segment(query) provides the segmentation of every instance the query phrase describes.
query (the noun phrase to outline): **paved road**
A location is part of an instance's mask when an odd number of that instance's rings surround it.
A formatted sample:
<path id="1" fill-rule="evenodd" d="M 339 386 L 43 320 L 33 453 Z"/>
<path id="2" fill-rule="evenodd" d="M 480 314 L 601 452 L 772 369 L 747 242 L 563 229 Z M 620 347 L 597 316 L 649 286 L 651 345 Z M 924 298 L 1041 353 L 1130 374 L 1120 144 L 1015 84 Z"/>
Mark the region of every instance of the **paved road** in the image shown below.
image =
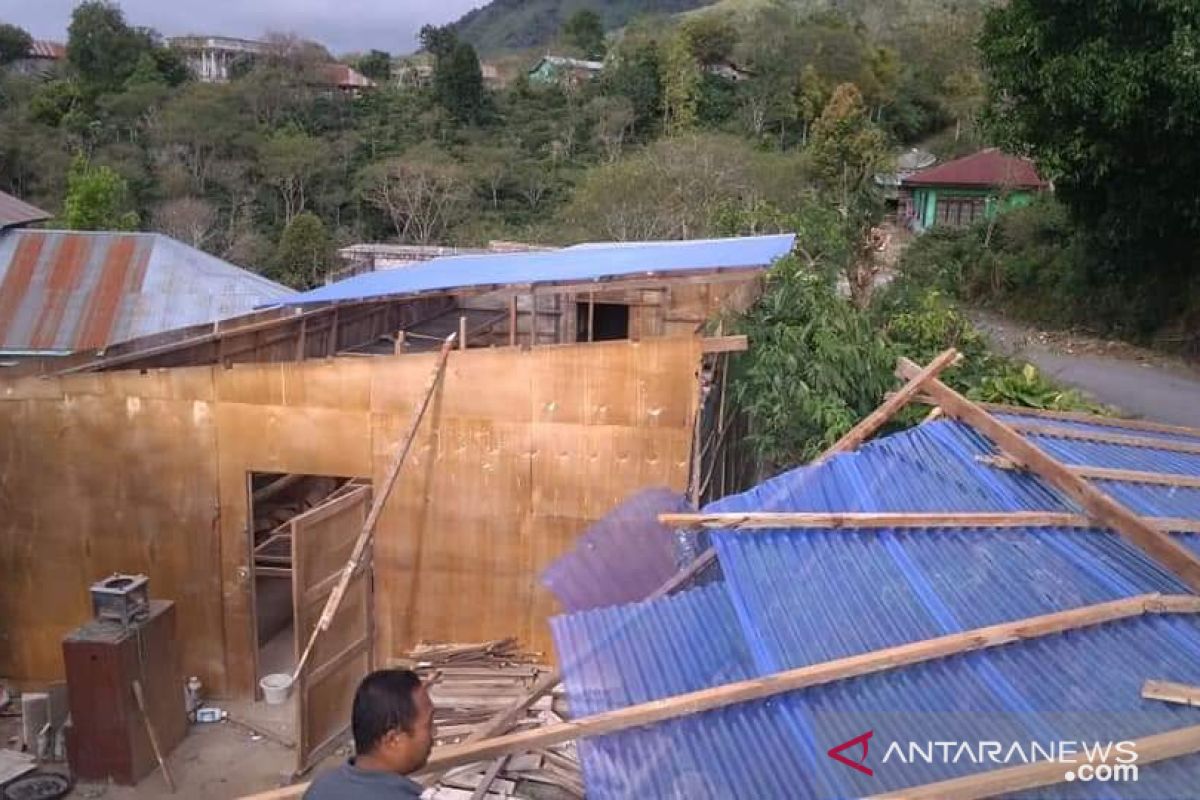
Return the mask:
<path id="1" fill-rule="evenodd" d="M 983 312 L 972 312 L 971 317 L 998 350 L 1033 363 L 1045 375 L 1062 384 L 1078 388 L 1098 402 L 1116 407 L 1134 416 L 1165 423 L 1200 428 L 1200 372 L 1178 363 L 1129 349 L 1114 355 L 1096 351 L 1104 348 L 1088 347 L 1086 341 L 1078 346 L 1065 345 L 1056 339 L 1044 340 L 1035 329 Z"/>

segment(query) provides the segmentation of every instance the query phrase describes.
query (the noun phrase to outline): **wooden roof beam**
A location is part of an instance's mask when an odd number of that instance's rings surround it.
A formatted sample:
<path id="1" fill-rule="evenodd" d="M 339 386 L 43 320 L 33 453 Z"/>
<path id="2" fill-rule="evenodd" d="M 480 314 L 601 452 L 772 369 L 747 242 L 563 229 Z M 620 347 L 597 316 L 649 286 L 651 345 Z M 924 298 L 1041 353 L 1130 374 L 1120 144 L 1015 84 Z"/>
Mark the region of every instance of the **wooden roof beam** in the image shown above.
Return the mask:
<path id="1" fill-rule="evenodd" d="M 1200 687 L 1176 682 L 1153 680 L 1146 680 L 1140 693 L 1142 698 L 1196 707 L 1200 707 Z"/>
<path id="2" fill-rule="evenodd" d="M 1071 474 L 1081 479 L 1106 480 L 1168 486 L 1182 488 L 1200 488 L 1200 477 L 1173 473 L 1164 473 L 1088 466 L 1070 465 L 1065 467 Z M 1021 470 L 1025 468 L 1010 457 L 1003 456 L 979 456 L 977 460 L 990 466 L 1007 470 Z"/>
<path id="3" fill-rule="evenodd" d="M 1021 433 L 1063 439 L 1093 442 L 1156 450 L 1200 455 L 1200 442 L 1185 442 L 1167 439 L 1097 431 L 1083 431 L 1058 425 L 1039 423 L 1022 423 L 1011 423 L 1011 427 Z"/>
<path id="4" fill-rule="evenodd" d="M 1093 486 L 984 409 L 934 378 L 925 383 L 925 390 L 948 415 L 967 424 L 988 438 L 1017 463 L 1040 477 L 1075 501 L 1102 526 L 1113 528 L 1125 538 L 1176 574 L 1194 591 L 1200 591 L 1200 558 L 1166 534 L 1150 525 L 1127 508 Z M 900 375 L 911 378 L 919 374 L 922 370 L 908 359 L 901 358 L 899 368 Z"/>
<path id="5" fill-rule="evenodd" d="M 731 512 L 727 513 L 665 513 L 658 516 L 659 523 L 674 528 L 697 528 L 731 530 L 826 529 L 837 530 L 920 529 L 1001 528 L 1037 528 L 1041 527 L 1096 528 L 1096 522 L 1085 515 L 1053 512 L 955 513 L 887 513 L 759 512 Z M 1146 517 L 1146 522 L 1163 531 L 1174 532 L 1200 532 L 1200 519 Z"/>

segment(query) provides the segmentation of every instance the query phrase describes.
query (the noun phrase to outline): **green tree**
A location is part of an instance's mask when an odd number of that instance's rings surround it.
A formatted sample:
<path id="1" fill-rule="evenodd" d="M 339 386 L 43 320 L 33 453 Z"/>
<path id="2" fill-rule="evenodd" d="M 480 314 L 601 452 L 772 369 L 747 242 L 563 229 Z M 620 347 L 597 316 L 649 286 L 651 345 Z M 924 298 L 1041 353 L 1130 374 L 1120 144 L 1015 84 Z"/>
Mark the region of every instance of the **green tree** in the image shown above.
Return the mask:
<path id="1" fill-rule="evenodd" d="M 631 102 L 635 113 L 634 131 L 644 137 L 651 133 L 657 126 L 663 106 L 659 48 L 656 40 L 628 37 L 616 52 L 611 66 L 605 70 L 603 77 L 603 90 L 605 94 L 624 96 Z"/>
<path id="2" fill-rule="evenodd" d="M 861 308 L 869 302 L 878 268 L 872 231 L 882 216 L 883 204 L 874 182 L 874 174 L 886 164 L 889 154 L 883 133 L 870 119 L 861 94 L 854 84 L 842 84 L 836 88 L 821 115 L 814 124 L 809 153 L 819 185 L 842 216 L 847 240 L 852 244 L 844 267 L 852 297 Z"/>
<path id="3" fill-rule="evenodd" d="M 480 121 L 484 106 L 484 91 L 481 67 L 477 54 L 473 46 L 465 42 L 457 42 L 447 56 L 438 56 L 435 67 L 434 86 L 438 99 L 449 114 L 460 123 L 474 123 Z"/>
<path id="4" fill-rule="evenodd" d="M 661 77 L 663 104 L 663 115 L 667 132 L 673 134 L 690 129 L 696 125 L 701 83 L 701 73 L 697 62 L 693 55 L 688 38 L 682 34 L 677 34 L 668 41 L 661 63 Z"/>
<path id="5" fill-rule="evenodd" d="M 1200 204 L 1196 204 L 1196 177 L 1200 172 L 1200 71 L 1196 67 L 1200 36 L 1195 3 L 1172 0 L 1123 0 L 1067 6 L 1048 0 L 1014 0 L 988 12 L 980 47 L 989 85 L 985 122 L 994 141 L 1012 151 L 1031 154 L 1076 218 L 1091 234 L 1092 284 L 1122 284 L 1143 312 L 1130 322 L 1147 331 L 1181 310 L 1196 272 L 1196 254 L 1200 239 Z"/>
<path id="6" fill-rule="evenodd" d="M 73 230 L 134 230 L 138 223 L 137 213 L 132 210 L 127 182 L 109 166 L 92 166 L 80 155 L 72 163 L 67 182 L 67 194 L 64 202 L 63 223 L 65 228 Z"/>
<path id="7" fill-rule="evenodd" d="M 272 276 L 281 282 L 298 289 L 307 289 L 320 283 L 328 272 L 334 256 L 333 243 L 322 220 L 311 212 L 305 212 L 296 216 L 284 230 L 278 246 Z"/>
<path id="8" fill-rule="evenodd" d="M 74 9 L 68 31 L 67 54 L 68 61 L 78 74 L 85 89 L 95 94 L 106 91 L 117 91 L 135 70 L 142 55 L 154 47 L 148 32 L 129 27 L 119 6 L 104 0 L 86 0 Z"/>
<path id="9" fill-rule="evenodd" d="M 357 60 L 357 70 L 365 76 L 379 83 L 386 83 L 391 78 L 391 56 L 387 52 L 373 49 Z"/>
<path id="10" fill-rule="evenodd" d="M 585 58 L 596 59 L 603 58 L 605 51 L 605 33 L 602 20 L 596 12 L 586 7 L 575 12 L 565 23 L 563 27 L 563 34 L 567 41 L 581 53 Z"/>
<path id="11" fill-rule="evenodd" d="M 710 12 L 687 17 L 681 27 L 682 34 L 686 39 L 693 56 L 701 65 L 709 66 L 721 63 L 729 60 L 738 41 L 737 30 L 730 15 Z"/>
<path id="12" fill-rule="evenodd" d="M 33 41 L 29 33 L 21 28 L 10 24 L 0 23 L 0 66 L 4 65 L 25 57 L 28 53 Z"/>
<path id="13" fill-rule="evenodd" d="M 296 129 L 278 131 L 263 141 L 259 149 L 259 161 L 265 180 L 278 191 L 283 206 L 285 227 L 291 224 L 296 217 L 305 210 L 311 187 L 331 161 L 331 150 L 325 141 Z"/>

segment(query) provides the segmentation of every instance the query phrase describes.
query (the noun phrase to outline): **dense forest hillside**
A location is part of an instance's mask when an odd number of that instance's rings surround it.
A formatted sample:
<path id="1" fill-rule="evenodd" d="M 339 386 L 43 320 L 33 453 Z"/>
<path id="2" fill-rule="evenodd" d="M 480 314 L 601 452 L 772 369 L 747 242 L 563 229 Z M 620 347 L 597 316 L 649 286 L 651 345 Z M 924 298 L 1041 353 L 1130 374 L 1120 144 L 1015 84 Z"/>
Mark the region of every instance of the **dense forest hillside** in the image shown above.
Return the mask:
<path id="1" fill-rule="evenodd" d="M 570 16 L 581 9 L 590 9 L 599 14 L 606 29 L 615 29 L 623 26 L 639 15 L 670 14 L 710 5 L 714 0 L 495 0 L 465 15 L 454 25 L 459 36 L 472 44 L 483 54 L 547 46 L 558 36 L 563 25 Z"/>

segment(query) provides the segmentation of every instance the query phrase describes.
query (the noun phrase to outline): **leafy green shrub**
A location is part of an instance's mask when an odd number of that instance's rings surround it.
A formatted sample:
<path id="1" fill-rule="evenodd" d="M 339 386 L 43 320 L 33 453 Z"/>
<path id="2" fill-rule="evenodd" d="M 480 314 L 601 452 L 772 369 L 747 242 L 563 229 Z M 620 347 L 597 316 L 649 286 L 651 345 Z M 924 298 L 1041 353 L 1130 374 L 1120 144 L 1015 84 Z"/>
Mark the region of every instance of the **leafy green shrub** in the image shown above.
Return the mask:
<path id="1" fill-rule="evenodd" d="M 749 443 L 767 471 L 809 461 L 876 406 L 891 384 L 892 356 L 885 342 L 874 331 L 867 316 L 836 294 L 831 283 L 802 268 L 793 257 L 776 264 L 768 277 L 763 297 L 739 322 L 739 328 L 750 337 L 750 350 L 739 360 L 732 388 L 735 402 L 749 419 Z"/>

